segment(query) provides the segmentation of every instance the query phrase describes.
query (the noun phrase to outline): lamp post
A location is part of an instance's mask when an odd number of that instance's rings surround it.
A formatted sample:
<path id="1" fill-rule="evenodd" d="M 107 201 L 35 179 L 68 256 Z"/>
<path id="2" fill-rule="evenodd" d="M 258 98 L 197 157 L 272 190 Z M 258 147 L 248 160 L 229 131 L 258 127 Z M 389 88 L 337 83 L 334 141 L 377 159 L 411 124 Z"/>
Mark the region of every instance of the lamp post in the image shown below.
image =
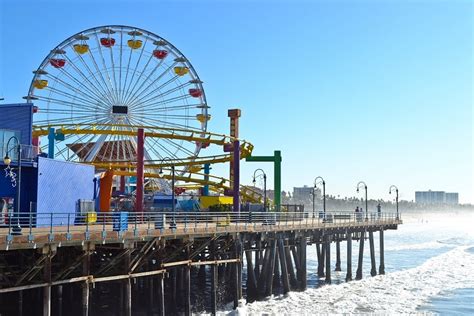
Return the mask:
<path id="1" fill-rule="evenodd" d="M 14 214 L 15 220 L 15 225 L 17 225 L 12 228 L 12 235 L 21 235 L 21 228 L 19 220 L 20 214 L 21 191 L 21 153 L 22 151 L 19 139 L 15 136 L 11 136 L 7 142 L 6 150 L 6 154 L 4 158 L 4 163 L 9 166 L 11 162 L 11 158 L 8 156 L 9 150 L 9 145 L 11 140 L 13 139 L 17 142 L 17 146 L 18 172 L 17 196 L 17 198 L 16 217 Z"/>
<path id="2" fill-rule="evenodd" d="M 368 208 L 367 191 L 367 186 L 365 182 L 361 181 L 357 184 L 357 190 L 355 191 L 359 192 L 360 185 L 362 185 L 364 186 L 365 194 L 365 198 L 366 214 L 366 222 L 368 219 Z"/>
<path id="3" fill-rule="evenodd" d="M 267 180 L 266 173 L 261 169 L 259 168 L 254 171 L 253 179 L 253 183 L 255 186 L 256 180 L 256 173 L 260 170 L 263 176 L 264 184 L 264 212 L 268 211 L 267 210 L 267 206 L 266 189 L 266 178 Z"/>
<path id="4" fill-rule="evenodd" d="M 399 217 L 399 202 L 398 204 L 399 195 L 397 186 L 393 185 L 391 185 L 389 189 L 389 194 L 391 194 L 392 190 L 395 189 L 396 195 L 396 218 L 398 221 Z"/>
<path id="5" fill-rule="evenodd" d="M 175 214 L 175 166 L 173 162 L 172 164 L 172 159 L 168 157 L 166 157 L 162 159 L 162 162 L 169 160 L 171 163 L 171 171 L 172 179 L 171 183 L 172 197 L 172 212 L 173 216 L 172 219 L 172 223 L 169 225 L 173 228 L 176 227 Z M 162 175 L 163 173 L 162 167 L 161 166 L 159 174 Z"/>
<path id="6" fill-rule="evenodd" d="M 318 184 L 322 184 L 323 186 L 323 215 L 325 215 L 326 211 L 326 204 L 325 185 L 325 181 L 321 176 L 317 176 L 314 181 L 313 192 L 313 219 L 315 216 L 315 189 L 316 189 Z M 322 181 L 318 183 L 318 180 Z"/>

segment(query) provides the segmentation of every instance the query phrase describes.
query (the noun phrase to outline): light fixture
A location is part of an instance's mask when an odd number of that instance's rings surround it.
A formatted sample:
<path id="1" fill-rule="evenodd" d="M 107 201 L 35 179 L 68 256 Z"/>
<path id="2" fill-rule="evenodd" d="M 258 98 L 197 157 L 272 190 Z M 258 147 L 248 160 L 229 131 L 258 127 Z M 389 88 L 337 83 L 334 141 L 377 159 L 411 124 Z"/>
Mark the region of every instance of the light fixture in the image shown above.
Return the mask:
<path id="1" fill-rule="evenodd" d="M 11 159 L 7 154 L 4 158 L 4 162 L 6 165 L 10 165 L 11 163 Z"/>

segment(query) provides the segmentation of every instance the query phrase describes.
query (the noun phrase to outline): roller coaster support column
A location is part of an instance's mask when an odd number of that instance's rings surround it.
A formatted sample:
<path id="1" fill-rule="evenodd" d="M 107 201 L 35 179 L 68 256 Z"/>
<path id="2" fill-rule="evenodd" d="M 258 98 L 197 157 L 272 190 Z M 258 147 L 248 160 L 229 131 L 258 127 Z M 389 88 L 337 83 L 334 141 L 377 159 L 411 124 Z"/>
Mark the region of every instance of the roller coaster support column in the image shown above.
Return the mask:
<path id="1" fill-rule="evenodd" d="M 229 109 L 228 112 L 228 116 L 230 119 L 230 136 L 236 138 L 240 137 L 239 136 L 239 117 L 241 116 L 241 112 L 240 109 Z M 229 180 L 231 184 L 231 189 L 234 189 L 233 185 L 234 181 L 233 181 L 235 169 L 233 160 L 230 163 L 230 169 Z M 238 191 L 239 187 L 237 187 Z"/>
<path id="2" fill-rule="evenodd" d="M 144 129 L 138 129 L 137 136 L 137 168 L 136 191 L 136 207 L 135 205 L 136 212 L 142 213 L 143 211 L 144 184 L 144 144 L 145 136 Z"/>
<path id="3" fill-rule="evenodd" d="M 48 137 L 48 158 L 54 159 L 54 155 L 55 135 L 55 129 L 53 128 L 49 128 Z"/>
<path id="4" fill-rule="evenodd" d="M 253 162 L 274 162 L 274 201 L 276 210 L 279 211 L 281 203 L 281 163 L 282 159 L 281 155 L 281 151 L 275 150 L 273 156 L 251 156 L 246 158 L 246 161 Z"/>
<path id="5" fill-rule="evenodd" d="M 205 181 L 209 181 L 210 168 L 210 164 L 208 163 L 206 164 L 204 164 L 204 175 L 205 173 L 204 179 Z M 204 184 L 202 195 L 204 196 L 208 196 L 209 194 L 209 186 L 207 183 L 205 186 Z"/>
<path id="6" fill-rule="evenodd" d="M 239 140 L 235 140 L 233 143 L 233 174 L 234 172 L 233 181 L 233 208 L 234 212 L 240 212 L 240 192 L 239 187 L 240 189 L 240 144 Z"/>

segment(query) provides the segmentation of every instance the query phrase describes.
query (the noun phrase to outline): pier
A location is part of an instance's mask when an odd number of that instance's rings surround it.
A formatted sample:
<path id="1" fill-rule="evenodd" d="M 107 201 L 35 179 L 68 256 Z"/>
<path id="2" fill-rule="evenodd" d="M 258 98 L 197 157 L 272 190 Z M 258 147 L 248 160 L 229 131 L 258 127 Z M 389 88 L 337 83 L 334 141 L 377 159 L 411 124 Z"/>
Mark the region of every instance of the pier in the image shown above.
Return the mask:
<path id="1" fill-rule="evenodd" d="M 307 286 L 307 247 L 316 246 L 318 266 L 316 274 L 330 284 L 332 270 L 341 271 L 340 244 L 347 242 L 346 281 L 352 280 L 352 242 L 360 242 L 355 279 L 362 279 L 364 243 L 368 237 L 371 262 L 371 275 L 377 275 L 374 234 L 379 234 L 379 274 L 384 274 L 384 230 L 395 230 L 402 222 L 397 214 L 375 214 L 362 218 L 361 214 L 341 213 L 314 214 L 299 211 L 295 212 L 221 212 L 129 213 L 126 221 L 117 214 L 98 214 L 97 220 L 90 224 L 86 217 L 82 221 L 60 214 L 41 214 L 52 221 L 59 219 L 62 225 L 44 225 L 36 227 L 35 222 L 46 222 L 37 218 L 22 218 L 22 235 L 13 235 L 11 227 L 0 228 L 0 314 L 5 315 L 29 315 L 42 310 L 44 315 L 189 315 L 194 311 L 208 311 L 215 315 L 219 307 L 232 302 L 235 309 L 244 297 L 248 302 L 264 299 L 274 294 L 305 290 Z M 197 300 L 197 289 L 204 294 L 202 300 Z M 330 253 L 333 242 L 336 246 L 335 254 Z"/>

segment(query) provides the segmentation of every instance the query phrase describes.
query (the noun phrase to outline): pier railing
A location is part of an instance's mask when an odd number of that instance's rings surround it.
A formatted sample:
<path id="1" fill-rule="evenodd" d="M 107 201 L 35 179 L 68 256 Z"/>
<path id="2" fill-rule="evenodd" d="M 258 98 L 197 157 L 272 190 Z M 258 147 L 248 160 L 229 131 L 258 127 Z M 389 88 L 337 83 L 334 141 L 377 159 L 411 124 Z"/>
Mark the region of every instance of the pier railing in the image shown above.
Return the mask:
<path id="1" fill-rule="evenodd" d="M 40 236 L 46 237 L 45 242 L 53 242 L 58 236 L 62 240 L 67 241 L 80 239 L 87 240 L 93 235 L 95 239 L 121 238 L 125 235 L 135 237 L 165 234 L 186 233 L 207 233 L 231 231 L 243 232 L 248 231 L 264 231 L 320 227 L 367 226 L 371 225 L 396 223 L 399 219 L 396 214 L 388 213 L 361 213 L 336 212 L 315 214 L 307 212 L 242 212 L 238 213 L 230 212 L 168 212 L 148 212 L 144 213 L 126 212 L 95 213 L 79 214 L 50 213 L 32 214 L 28 217 L 22 215 L 20 219 L 13 217 L 9 220 L 3 222 L 0 228 L 0 236 L 6 244 L 14 242 L 14 237 L 18 232 L 18 223 L 21 227 L 21 233 L 23 242 L 27 241 L 33 243 Z"/>

